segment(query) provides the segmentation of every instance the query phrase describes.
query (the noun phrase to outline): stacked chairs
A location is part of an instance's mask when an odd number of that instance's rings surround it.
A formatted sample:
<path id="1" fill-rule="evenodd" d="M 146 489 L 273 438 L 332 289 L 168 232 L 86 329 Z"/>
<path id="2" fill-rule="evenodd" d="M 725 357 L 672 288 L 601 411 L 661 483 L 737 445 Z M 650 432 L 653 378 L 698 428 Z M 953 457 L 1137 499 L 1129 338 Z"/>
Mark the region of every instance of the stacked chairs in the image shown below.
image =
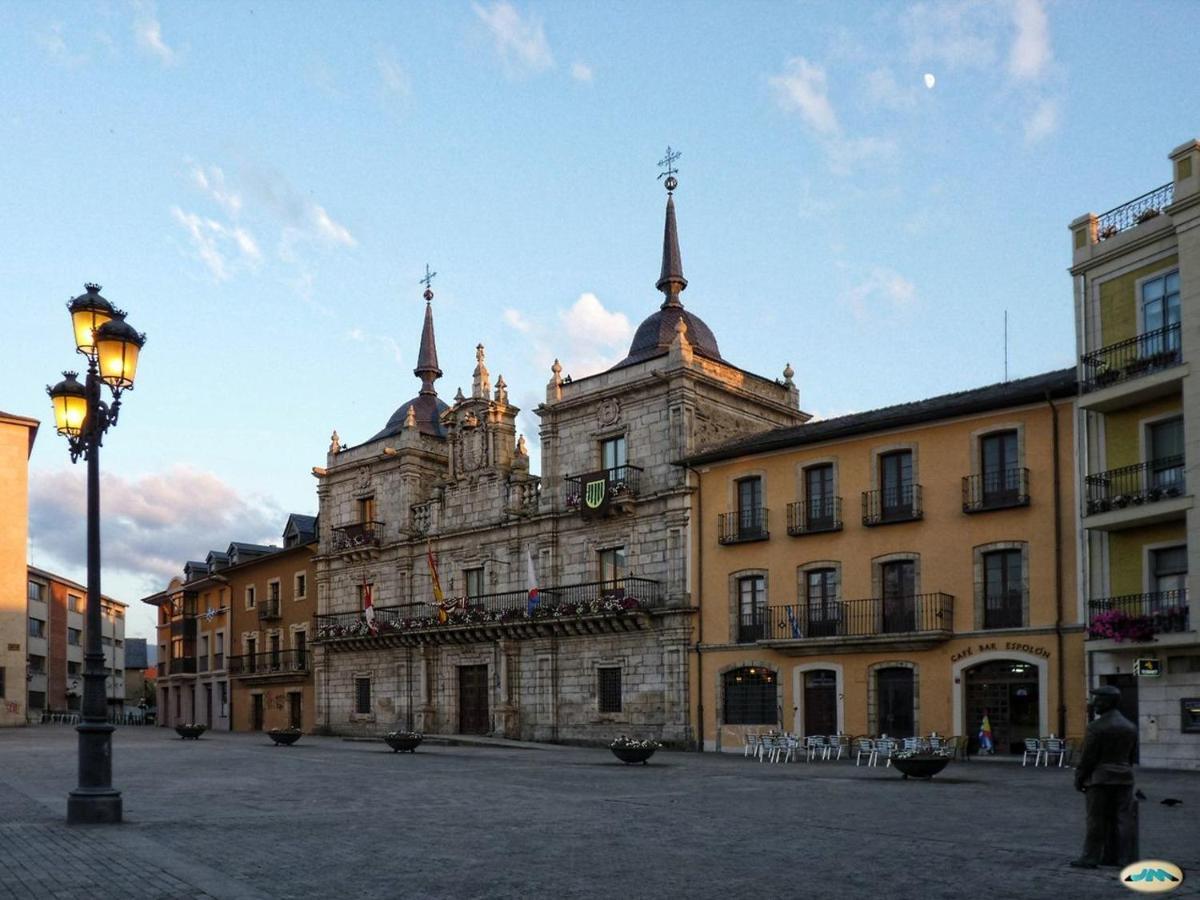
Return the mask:
<path id="1" fill-rule="evenodd" d="M 866 755 L 868 766 L 874 766 L 877 762 L 876 740 L 866 736 L 855 739 L 856 748 L 855 765 L 859 766 Z"/>

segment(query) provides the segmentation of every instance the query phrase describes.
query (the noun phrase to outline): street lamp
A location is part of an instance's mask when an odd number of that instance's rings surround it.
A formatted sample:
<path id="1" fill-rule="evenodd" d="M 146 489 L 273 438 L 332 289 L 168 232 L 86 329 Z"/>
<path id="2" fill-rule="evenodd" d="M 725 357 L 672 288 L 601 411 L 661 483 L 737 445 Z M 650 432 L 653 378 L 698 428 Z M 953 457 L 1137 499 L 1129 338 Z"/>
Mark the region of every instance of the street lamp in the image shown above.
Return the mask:
<path id="1" fill-rule="evenodd" d="M 99 450 L 105 432 L 117 422 L 122 392 L 133 388 L 137 359 L 146 339 L 125 322 L 125 314 L 100 295 L 100 286 L 88 283 L 83 294 L 68 303 L 77 349 L 88 361 L 85 383 L 79 384 L 76 372 L 63 372 L 64 380 L 46 390 L 51 397 L 58 434 L 67 437 L 72 463 L 85 456 L 87 463 L 87 597 L 82 716 L 78 727 L 78 786 L 68 797 L 68 824 L 119 823 L 122 819 L 122 796 L 111 784 L 111 735 L 114 729 L 108 722 L 106 698 L 106 674 L 101 639 L 102 624 L 100 570 L 99 498 Z M 111 404 L 102 401 L 101 385 L 108 385 L 112 395 Z"/>

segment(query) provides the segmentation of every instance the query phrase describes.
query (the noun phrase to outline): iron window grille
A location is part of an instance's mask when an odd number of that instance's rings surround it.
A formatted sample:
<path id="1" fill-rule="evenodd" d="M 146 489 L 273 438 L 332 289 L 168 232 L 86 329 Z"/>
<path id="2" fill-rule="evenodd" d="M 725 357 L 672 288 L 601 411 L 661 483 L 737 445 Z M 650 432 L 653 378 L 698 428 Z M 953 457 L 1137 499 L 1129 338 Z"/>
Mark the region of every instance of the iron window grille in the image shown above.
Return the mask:
<path id="1" fill-rule="evenodd" d="M 597 671 L 598 683 L 598 712 L 603 713 L 620 713 L 622 709 L 622 673 L 620 667 L 598 667 Z"/>

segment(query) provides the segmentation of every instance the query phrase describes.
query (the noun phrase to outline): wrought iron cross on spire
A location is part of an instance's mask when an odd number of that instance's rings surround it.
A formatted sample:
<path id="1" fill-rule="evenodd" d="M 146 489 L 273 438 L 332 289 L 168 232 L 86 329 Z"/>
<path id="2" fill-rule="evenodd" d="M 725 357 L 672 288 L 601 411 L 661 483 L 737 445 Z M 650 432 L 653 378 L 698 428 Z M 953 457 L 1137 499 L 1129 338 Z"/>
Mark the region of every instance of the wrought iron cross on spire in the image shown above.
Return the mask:
<path id="1" fill-rule="evenodd" d="M 668 192 L 672 192 L 677 186 L 677 179 L 674 177 L 677 170 L 674 166 L 675 161 L 681 157 L 681 153 L 673 150 L 668 146 L 664 158 L 658 162 L 658 166 L 665 170 L 657 176 L 659 179 L 666 178 L 665 186 Z"/>
<path id="2" fill-rule="evenodd" d="M 431 301 L 433 297 L 433 293 L 431 289 L 431 283 L 434 277 L 438 274 L 431 271 L 427 263 L 425 269 L 425 276 L 418 282 L 425 285 L 424 297 L 427 301 Z"/>

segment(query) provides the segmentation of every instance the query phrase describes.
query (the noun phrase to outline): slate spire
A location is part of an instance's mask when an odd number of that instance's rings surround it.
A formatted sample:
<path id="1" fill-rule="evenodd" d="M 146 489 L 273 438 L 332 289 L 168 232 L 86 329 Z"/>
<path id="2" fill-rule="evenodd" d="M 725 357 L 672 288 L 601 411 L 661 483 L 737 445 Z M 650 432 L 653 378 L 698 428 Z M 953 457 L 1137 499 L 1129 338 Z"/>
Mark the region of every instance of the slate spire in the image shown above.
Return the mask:
<path id="1" fill-rule="evenodd" d="M 666 295 L 662 307 L 682 306 L 678 295 L 688 286 L 683 273 L 677 230 L 675 210 L 673 200 L 673 190 L 678 182 L 673 176 L 667 179 L 668 188 L 661 272 L 656 287 Z"/>
<path id="2" fill-rule="evenodd" d="M 414 373 L 423 383 L 419 394 L 436 396 L 435 381 L 443 375 L 442 371 L 439 367 L 434 332 L 434 324 L 431 303 L 434 295 L 427 283 L 424 293 L 426 307 L 417 362 Z"/>

